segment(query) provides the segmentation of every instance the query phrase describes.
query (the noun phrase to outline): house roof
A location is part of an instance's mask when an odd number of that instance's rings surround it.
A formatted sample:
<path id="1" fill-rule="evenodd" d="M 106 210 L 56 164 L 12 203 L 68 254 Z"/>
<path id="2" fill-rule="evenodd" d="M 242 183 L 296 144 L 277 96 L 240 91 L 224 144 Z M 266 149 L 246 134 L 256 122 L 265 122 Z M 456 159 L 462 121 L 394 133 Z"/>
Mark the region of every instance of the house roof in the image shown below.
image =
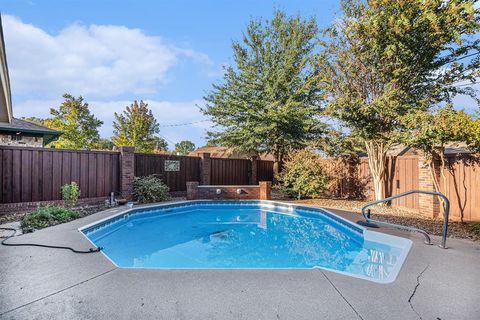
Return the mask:
<path id="1" fill-rule="evenodd" d="M 445 149 L 444 154 L 449 155 L 447 154 L 452 154 L 473 153 L 469 149 L 467 143 L 463 142 L 447 142 L 444 146 Z M 393 144 L 387 152 L 387 156 L 395 156 L 410 155 L 414 155 L 418 153 L 418 150 L 408 147 L 403 144 Z"/>
<path id="2" fill-rule="evenodd" d="M 214 146 L 210 147 L 206 146 L 197 149 L 193 151 L 188 154 L 190 156 L 198 156 L 202 153 L 210 153 L 211 157 L 216 158 L 244 159 L 248 159 L 251 155 L 234 152 L 232 148 L 223 147 L 219 146 Z M 259 155 L 259 160 L 265 160 L 274 161 L 274 157 L 270 154 L 263 154 Z"/>
<path id="3" fill-rule="evenodd" d="M 39 125 L 34 123 L 19 119 L 15 118 L 11 118 L 11 122 L 0 122 L 0 131 L 5 131 L 15 133 L 27 133 L 39 135 L 43 135 L 45 144 L 59 137 L 62 133 L 44 126 Z"/>

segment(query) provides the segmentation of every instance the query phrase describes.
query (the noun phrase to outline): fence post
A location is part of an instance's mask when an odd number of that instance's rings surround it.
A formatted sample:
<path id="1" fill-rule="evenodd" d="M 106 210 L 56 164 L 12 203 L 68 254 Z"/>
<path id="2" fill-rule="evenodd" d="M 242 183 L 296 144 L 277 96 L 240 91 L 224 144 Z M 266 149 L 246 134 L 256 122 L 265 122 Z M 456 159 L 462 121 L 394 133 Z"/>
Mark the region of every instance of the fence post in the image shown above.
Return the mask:
<path id="1" fill-rule="evenodd" d="M 436 191 L 430 169 L 427 161 L 423 155 L 419 155 L 418 163 L 419 183 L 419 189 L 427 191 Z M 440 203 L 438 197 L 432 197 L 431 195 L 419 194 L 419 210 L 420 214 L 427 215 L 431 217 L 437 217 L 440 213 Z M 440 172 L 439 165 L 436 166 L 435 174 L 437 181 L 440 181 Z M 436 158 L 432 161 L 438 161 Z"/>
<path id="2" fill-rule="evenodd" d="M 257 185 L 258 183 L 258 157 L 256 156 L 252 156 L 250 159 L 250 167 L 251 171 L 249 173 L 249 184 L 252 185 Z"/>
<path id="3" fill-rule="evenodd" d="M 260 188 L 259 192 L 259 196 L 260 200 L 271 200 L 271 192 L 272 182 L 270 181 L 260 181 L 259 184 L 259 188 Z"/>
<path id="4" fill-rule="evenodd" d="M 120 183 L 121 193 L 122 197 L 128 200 L 132 200 L 133 196 L 133 182 L 134 178 L 135 158 L 134 153 L 135 147 L 122 146 L 118 149 L 120 149 Z"/>
<path id="5" fill-rule="evenodd" d="M 210 153 L 201 153 L 199 154 L 200 160 L 200 184 L 205 185 L 210 185 L 211 183 L 211 160 Z"/>

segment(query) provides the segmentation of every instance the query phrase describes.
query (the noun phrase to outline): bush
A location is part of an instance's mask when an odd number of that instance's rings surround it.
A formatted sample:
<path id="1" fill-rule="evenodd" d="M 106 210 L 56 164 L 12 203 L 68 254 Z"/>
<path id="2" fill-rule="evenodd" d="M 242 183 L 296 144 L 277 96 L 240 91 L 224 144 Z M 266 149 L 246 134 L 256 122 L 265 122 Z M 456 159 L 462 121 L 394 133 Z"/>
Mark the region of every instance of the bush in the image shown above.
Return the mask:
<path id="1" fill-rule="evenodd" d="M 65 184 L 62 188 L 62 198 L 67 206 L 74 206 L 77 202 L 77 201 L 80 196 L 80 191 L 79 187 L 76 182 L 72 182 L 69 184 Z"/>
<path id="2" fill-rule="evenodd" d="M 169 187 L 164 184 L 161 179 L 155 176 L 151 175 L 144 177 L 135 177 L 133 185 L 133 196 L 135 200 L 141 203 L 148 203 L 165 201 L 169 199 Z"/>
<path id="3" fill-rule="evenodd" d="M 80 216 L 77 212 L 71 209 L 60 207 L 42 207 L 44 208 L 39 208 L 35 211 L 24 216 L 21 221 L 21 225 L 22 229 L 26 230 L 39 229 L 54 225 L 61 223 L 67 222 L 71 220 L 79 218 Z"/>
<path id="4" fill-rule="evenodd" d="M 327 190 L 329 183 L 329 179 L 324 167 L 323 159 L 319 155 L 307 150 L 298 150 L 290 153 L 284 163 L 283 170 L 277 178 L 280 184 L 280 189 L 285 192 L 300 199 L 304 197 L 317 197 Z"/>

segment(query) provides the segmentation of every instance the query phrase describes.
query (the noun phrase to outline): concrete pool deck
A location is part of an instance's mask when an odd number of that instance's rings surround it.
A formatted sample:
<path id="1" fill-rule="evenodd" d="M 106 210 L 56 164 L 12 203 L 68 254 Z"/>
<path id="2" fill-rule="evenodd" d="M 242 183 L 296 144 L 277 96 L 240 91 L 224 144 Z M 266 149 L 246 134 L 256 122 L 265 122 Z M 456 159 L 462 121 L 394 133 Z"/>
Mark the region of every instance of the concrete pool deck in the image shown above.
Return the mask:
<path id="1" fill-rule="evenodd" d="M 70 251 L 31 247 L 0 247 L 1 272 L 0 277 L 0 319 L 229 319 L 477 319 L 480 312 L 480 244 L 465 240 L 447 239 L 448 249 L 424 245 L 422 235 L 383 228 L 374 230 L 408 238 L 413 241 L 413 246 L 396 280 L 390 284 L 380 284 L 318 269 L 294 270 L 182 270 L 126 269 L 117 268 L 100 253 L 86 254 L 75 254 Z M 45 229 L 10 240 L 10 242 L 32 242 L 45 244 L 70 246 L 80 249 L 88 249 L 92 244 L 76 229 L 119 212 L 122 209 L 111 209 L 64 224 Z M 360 215 L 328 209 L 352 221 L 358 221 Z M 436 245 L 441 240 L 437 237 L 431 237 Z"/>

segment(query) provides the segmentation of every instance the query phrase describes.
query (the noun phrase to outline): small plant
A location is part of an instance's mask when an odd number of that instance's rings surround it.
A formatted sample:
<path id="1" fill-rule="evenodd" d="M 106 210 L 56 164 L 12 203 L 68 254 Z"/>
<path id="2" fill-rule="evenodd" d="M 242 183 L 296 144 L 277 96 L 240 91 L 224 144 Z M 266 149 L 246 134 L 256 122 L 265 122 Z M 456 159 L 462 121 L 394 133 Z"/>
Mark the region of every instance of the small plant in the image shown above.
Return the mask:
<path id="1" fill-rule="evenodd" d="M 76 182 L 71 182 L 70 184 L 66 184 L 62 186 L 62 198 L 67 206 L 71 207 L 75 205 L 76 204 L 81 192 Z"/>
<path id="2" fill-rule="evenodd" d="M 21 226 L 24 231 L 31 231 L 35 229 L 41 229 L 50 226 L 66 222 L 80 217 L 79 213 L 71 209 L 62 207 L 57 207 L 45 207 L 39 208 L 35 211 L 24 216 L 21 221 Z"/>
<path id="3" fill-rule="evenodd" d="M 329 182 L 329 178 L 323 166 L 324 166 L 323 160 L 319 155 L 307 150 L 298 150 L 290 153 L 284 164 L 283 172 L 278 176 L 278 180 L 280 183 L 279 189 L 294 197 L 300 199 L 304 197 L 315 197 L 320 195 L 327 190 Z"/>
<path id="4" fill-rule="evenodd" d="M 161 179 L 155 176 L 151 175 L 144 177 L 135 177 L 133 185 L 133 195 L 134 199 L 140 203 L 148 203 L 165 201 L 169 199 L 169 187 L 163 183 Z"/>

